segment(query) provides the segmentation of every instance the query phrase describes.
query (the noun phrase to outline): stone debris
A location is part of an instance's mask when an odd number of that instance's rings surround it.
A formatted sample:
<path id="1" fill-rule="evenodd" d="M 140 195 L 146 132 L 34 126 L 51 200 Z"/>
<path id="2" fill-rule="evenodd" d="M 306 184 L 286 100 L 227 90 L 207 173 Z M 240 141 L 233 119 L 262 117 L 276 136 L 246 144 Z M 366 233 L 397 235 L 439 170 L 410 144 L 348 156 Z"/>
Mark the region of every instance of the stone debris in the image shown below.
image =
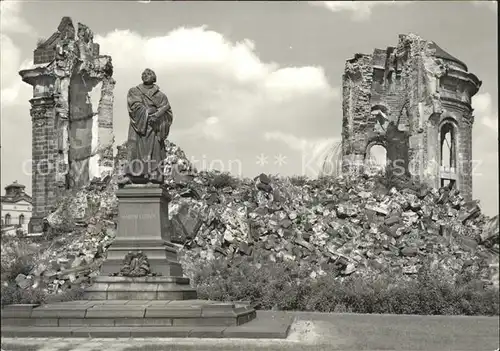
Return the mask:
<path id="1" fill-rule="evenodd" d="M 167 147 L 177 157 L 169 157 L 172 165 L 182 164 L 181 177 L 167 180 L 172 199 L 169 205 L 169 217 L 171 221 L 172 241 L 177 244 L 185 273 L 192 278 L 195 262 L 226 258 L 237 260 L 242 256 L 251 256 L 258 252 L 259 263 L 269 262 L 294 261 L 312 272 L 310 276 L 333 275 L 339 278 L 354 274 L 365 276 L 391 272 L 413 275 L 424 265 L 440 273 L 444 279 L 451 279 L 466 271 L 473 272 L 487 284 L 498 286 L 498 260 L 499 240 L 498 217 L 488 218 L 481 213 L 478 202 L 465 202 L 456 189 L 448 189 L 446 199 L 441 195 L 445 192 L 434 189 L 422 189 L 418 194 L 413 190 L 381 189 L 377 177 L 361 177 L 355 180 L 344 178 L 322 178 L 295 185 L 293 179 L 262 174 L 254 179 L 234 179 L 217 172 L 198 171 L 191 166 L 182 151 L 170 142 Z M 95 276 L 115 235 L 117 214 L 116 175 L 103 180 L 96 180 L 73 197 L 74 204 L 87 203 L 85 211 L 75 204 L 72 212 L 84 225 L 75 227 L 73 231 L 58 236 L 50 243 L 50 247 L 39 254 L 38 263 L 27 276 L 17 276 L 16 283 L 20 286 L 35 285 L 43 282 L 48 292 L 57 293 L 76 285 L 84 286 Z M 58 210 L 49 216 L 49 225 L 57 225 Z"/>

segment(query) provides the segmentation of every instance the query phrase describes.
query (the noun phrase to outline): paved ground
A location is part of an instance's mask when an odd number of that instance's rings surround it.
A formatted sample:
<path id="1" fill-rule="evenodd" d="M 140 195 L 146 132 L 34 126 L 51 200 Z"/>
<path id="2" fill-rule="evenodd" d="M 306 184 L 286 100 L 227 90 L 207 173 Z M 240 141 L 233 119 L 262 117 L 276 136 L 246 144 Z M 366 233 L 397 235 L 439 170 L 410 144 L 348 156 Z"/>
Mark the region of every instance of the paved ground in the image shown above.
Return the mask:
<path id="1" fill-rule="evenodd" d="M 334 350 L 414 350 L 493 351 L 499 349 L 499 319 L 495 317 L 412 316 L 394 315 L 329 314 L 296 312 L 292 313 L 296 318 L 287 340 L 198 339 L 58 339 L 54 338 L 18 339 L 2 338 L 2 350 L 7 351 L 99 351 L 103 350 L 116 351 L 161 351 L 165 350 L 180 351 L 196 350 L 211 351 L 234 351 L 238 350 L 261 351 L 268 350 L 272 351 L 285 350 L 299 351 Z M 283 318 L 287 312 L 258 312 L 258 314 L 271 314 L 276 318 Z"/>

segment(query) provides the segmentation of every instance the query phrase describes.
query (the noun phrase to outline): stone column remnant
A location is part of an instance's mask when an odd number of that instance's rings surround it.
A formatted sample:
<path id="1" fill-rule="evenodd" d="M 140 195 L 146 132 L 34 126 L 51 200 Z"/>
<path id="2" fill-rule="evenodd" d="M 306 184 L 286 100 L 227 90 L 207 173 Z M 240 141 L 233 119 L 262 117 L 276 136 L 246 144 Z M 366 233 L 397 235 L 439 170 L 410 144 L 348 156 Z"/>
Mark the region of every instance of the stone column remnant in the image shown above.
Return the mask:
<path id="1" fill-rule="evenodd" d="M 347 60 L 343 77 L 343 113 L 342 150 L 343 172 L 363 172 L 370 157 L 370 149 L 376 145 L 384 146 L 387 156 L 386 169 L 393 175 L 422 181 L 433 187 L 440 187 L 451 183 L 458 188 L 467 200 L 472 199 L 472 144 L 471 140 L 473 120 L 471 100 L 481 87 L 481 81 L 473 74 L 469 72 L 466 64 L 449 54 L 432 41 L 427 41 L 414 34 L 400 35 L 398 46 L 374 50 L 373 55 L 356 54 L 353 59 Z"/>
<path id="2" fill-rule="evenodd" d="M 34 67 L 19 72 L 23 81 L 33 86 L 33 97 L 30 101 L 33 133 L 32 155 L 33 163 L 32 187 L 33 195 L 33 215 L 29 226 L 30 232 L 42 232 L 42 219 L 54 209 L 56 197 L 66 189 L 78 189 L 88 184 L 92 177 L 103 177 L 113 170 L 113 120 L 112 116 L 114 80 L 111 56 L 99 55 L 99 44 L 93 42 L 93 34 L 87 26 L 79 23 L 76 31 L 70 17 L 64 17 L 55 33 L 45 40 L 39 43 L 34 51 Z M 89 93 L 101 82 L 101 100 L 98 106 L 92 106 Z M 95 117 L 98 122 L 98 128 L 92 128 Z"/>

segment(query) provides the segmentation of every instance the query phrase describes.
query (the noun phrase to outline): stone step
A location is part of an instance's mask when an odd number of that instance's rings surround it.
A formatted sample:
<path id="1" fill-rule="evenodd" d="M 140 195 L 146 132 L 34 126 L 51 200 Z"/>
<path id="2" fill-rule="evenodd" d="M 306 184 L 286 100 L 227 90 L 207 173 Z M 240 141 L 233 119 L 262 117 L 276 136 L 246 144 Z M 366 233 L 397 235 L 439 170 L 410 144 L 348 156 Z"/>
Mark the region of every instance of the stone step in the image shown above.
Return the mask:
<path id="1" fill-rule="evenodd" d="M 147 338 L 151 337 L 172 338 L 184 338 L 188 337 L 195 338 L 243 338 L 286 339 L 290 328 L 290 323 L 279 323 L 271 321 L 261 321 L 261 323 L 251 323 L 241 326 L 233 326 L 229 327 L 219 326 L 203 326 L 191 327 L 187 326 L 179 327 L 154 326 L 142 327 L 44 327 L 8 326 L 2 325 L 1 332 L 1 337 L 17 337 L 22 338 L 31 337 L 84 338 L 126 338 L 130 337 Z"/>
<path id="2" fill-rule="evenodd" d="M 148 277 L 134 278 L 106 276 L 100 276 L 95 279 L 93 284 L 85 290 L 83 298 L 86 300 L 178 300 L 194 300 L 198 297 L 196 290 L 189 286 L 189 278 L 177 277 Z"/>
<path id="3" fill-rule="evenodd" d="M 150 300 L 83 300 L 43 305 L 10 305 L 2 309 L 2 326 L 25 327 L 137 327 L 160 326 L 164 327 L 197 326 L 221 326 L 225 327 L 242 325 L 254 319 L 256 315 L 255 309 L 246 304 L 222 303 L 212 301 L 196 300 L 172 301 Z"/>

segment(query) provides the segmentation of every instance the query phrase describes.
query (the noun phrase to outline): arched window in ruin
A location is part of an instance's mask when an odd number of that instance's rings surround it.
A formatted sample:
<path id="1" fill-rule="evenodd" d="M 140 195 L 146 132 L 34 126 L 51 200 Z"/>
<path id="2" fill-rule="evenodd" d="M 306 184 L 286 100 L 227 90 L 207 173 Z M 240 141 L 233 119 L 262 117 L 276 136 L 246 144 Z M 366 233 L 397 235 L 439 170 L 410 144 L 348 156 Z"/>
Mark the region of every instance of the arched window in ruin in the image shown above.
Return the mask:
<path id="1" fill-rule="evenodd" d="M 378 144 L 374 144 L 368 148 L 365 159 L 365 168 L 371 172 L 369 173 L 380 172 L 386 171 L 385 170 L 387 162 L 387 152 L 386 148 L 382 145 Z"/>
<path id="2" fill-rule="evenodd" d="M 450 171 L 456 167 L 456 140 L 455 129 L 452 123 L 447 122 L 443 124 L 440 130 L 440 149 L 441 161 L 440 165 L 446 169 L 450 169 Z"/>
<path id="3" fill-rule="evenodd" d="M 19 217 L 19 225 L 24 225 L 25 223 L 25 218 L 23 214 L 22 213 Z"/>
<path id="4" fill-rule="evenodd" d="M 440 166 L 440 186 L 455 186 L 457 178 L 457 144 L 456 125 L 452 122 L 448 121 L 443 123 L 439 131 L 439 136 Z"/>
<path id="5" fill-rule="evenodd" d="M 10 225 L 11 223 L 11 216 L 10 214 L 6 214 L 5 217 L 5 225 Z"/>
<path id="6" fill-rule="evenodd" d="M 408 104 L 406 103 L 401 110 L 398 118 L 397 125 L 398 130 L 408 132 L 410 129 L 410 118 L 408 110 Z"/>

